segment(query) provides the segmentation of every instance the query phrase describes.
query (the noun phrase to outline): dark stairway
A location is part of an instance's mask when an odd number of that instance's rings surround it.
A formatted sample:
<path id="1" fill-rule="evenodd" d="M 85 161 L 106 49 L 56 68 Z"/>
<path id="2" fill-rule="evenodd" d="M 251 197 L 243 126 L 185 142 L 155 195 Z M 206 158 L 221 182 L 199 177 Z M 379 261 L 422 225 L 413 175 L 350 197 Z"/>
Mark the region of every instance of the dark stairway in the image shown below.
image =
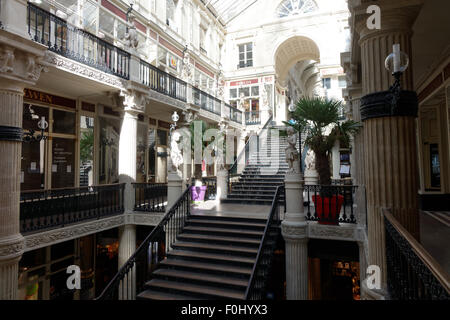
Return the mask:
<path id="1" fill-rule="evenodd" d="M 176 241 L 164 260 L 160 262 L 159 266 L 152 274 L 152 280 L 146 283 L 145 290 L 138 295 L 136 299 L 169 300 L 212 299 L 245 299 L 245 294 L 256 258 L 266 223 L 266 219 L 256 219 L 208 216 L 190 216 L 182 232 L 178 236 Z"/>
<path id="2" fill-rule="evenodd" d="M 223 203 L 236 203 L 266 205 L 271 205 L 277 186 L 283 185 L 286 172 L 288 168 L 285 158 L 285 149 L 287 146 L 286 137 L 279 137 L 278 149 L 270 136 L 264 143 L 260 142 L 261 145 L 258 153 L 251 154 L 248 162 L 239 178 L 238 182 L 233 183 L 231 192 L 228 194 L 227 199 L 222 200 Z M 279 168 L 274 170 L 269 168 Z"/>

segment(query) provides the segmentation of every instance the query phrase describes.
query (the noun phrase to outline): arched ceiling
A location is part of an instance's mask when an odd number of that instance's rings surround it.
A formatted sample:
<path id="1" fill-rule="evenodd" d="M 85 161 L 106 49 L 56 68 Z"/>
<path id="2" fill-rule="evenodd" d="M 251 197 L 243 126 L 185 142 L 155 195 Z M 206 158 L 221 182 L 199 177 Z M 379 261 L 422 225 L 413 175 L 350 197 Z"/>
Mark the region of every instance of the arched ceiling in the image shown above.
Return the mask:
<path id="1" fill-rule="evenodd" d="M 278 77 L 282 82 L 288 74 L 290 68 L 294 66 L 298 61 L 307 60 L 313 60 L 317 62 L 320 61 L 320 52 L 318 47 L 314 41 L 309 38 L 302 36 L 293 36 L 282 43 L 277 49 L 275 55 L 275 69 Z"/>

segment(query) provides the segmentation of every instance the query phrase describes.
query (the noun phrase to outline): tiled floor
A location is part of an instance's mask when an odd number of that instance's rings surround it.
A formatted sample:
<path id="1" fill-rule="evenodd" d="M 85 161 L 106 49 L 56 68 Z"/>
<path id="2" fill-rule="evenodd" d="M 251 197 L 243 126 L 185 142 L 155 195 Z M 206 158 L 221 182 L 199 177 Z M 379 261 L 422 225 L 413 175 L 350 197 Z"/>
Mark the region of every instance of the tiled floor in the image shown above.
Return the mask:
<path id="1" fill-rule="evenodd" d="M 424 211 L 420 213 L 420 241 L 422 245 L 437 262 L 450 274 L 450 212 L 436 212 Z"/>
<path id="2" fill-rule="evenodd" d="M 199 204 L 195 204 L 191 210 L 191 214 L 196 215 L 208 215 L 228 217 L 260 218 L 266 219 L 268 216 L 272 206 L 266 205 L 250 205 L 230 203 L 221 203 L 217 201 L 213 201 L 209 200 Z"/>

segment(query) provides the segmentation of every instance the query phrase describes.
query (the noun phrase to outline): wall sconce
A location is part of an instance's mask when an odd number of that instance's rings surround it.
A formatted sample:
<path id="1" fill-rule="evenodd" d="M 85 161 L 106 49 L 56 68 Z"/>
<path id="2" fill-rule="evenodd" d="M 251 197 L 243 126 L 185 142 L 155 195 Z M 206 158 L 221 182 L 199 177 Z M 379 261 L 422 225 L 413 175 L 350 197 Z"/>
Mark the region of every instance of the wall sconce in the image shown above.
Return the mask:
<path id="1" fill-rule="evenodd" d="M 397 103 L 400 97 L 401 87 L 400 79 L 403 73 L 405 72 L 409 65 L 409 59 L 408 55 L 400 51 L 400 44 L 393 44 L 393 53 L 389 54 L 385 61 L 385 68 L 394 76 L 395 80 L 394 84 L 388 89 L 392 94 L 392 99 L 391 103 L 393 111 L 397 107 Z"/>

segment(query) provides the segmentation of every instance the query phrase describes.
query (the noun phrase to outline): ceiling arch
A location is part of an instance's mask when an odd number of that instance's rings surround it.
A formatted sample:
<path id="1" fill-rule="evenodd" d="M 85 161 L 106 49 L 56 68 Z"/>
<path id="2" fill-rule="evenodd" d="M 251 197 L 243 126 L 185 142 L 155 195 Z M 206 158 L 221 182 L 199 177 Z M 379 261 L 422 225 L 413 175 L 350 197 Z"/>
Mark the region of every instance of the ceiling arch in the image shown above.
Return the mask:
<path id="1" fill-rule="evenodd" d="M 275 52 L 274 58 L 275 64 L 275 70 L 278 77 L 282 82 L 285 78 L 290 68 L 295 65 L 298 61 L 307 60 L 313 60 L 319 63 L 320 59 L 320 53 L 319 49 L 317 45 L 314 41 L 307 37 L 303 36 L 294 36 L 289 38 L 283 42 L 279 45 Z"/>

